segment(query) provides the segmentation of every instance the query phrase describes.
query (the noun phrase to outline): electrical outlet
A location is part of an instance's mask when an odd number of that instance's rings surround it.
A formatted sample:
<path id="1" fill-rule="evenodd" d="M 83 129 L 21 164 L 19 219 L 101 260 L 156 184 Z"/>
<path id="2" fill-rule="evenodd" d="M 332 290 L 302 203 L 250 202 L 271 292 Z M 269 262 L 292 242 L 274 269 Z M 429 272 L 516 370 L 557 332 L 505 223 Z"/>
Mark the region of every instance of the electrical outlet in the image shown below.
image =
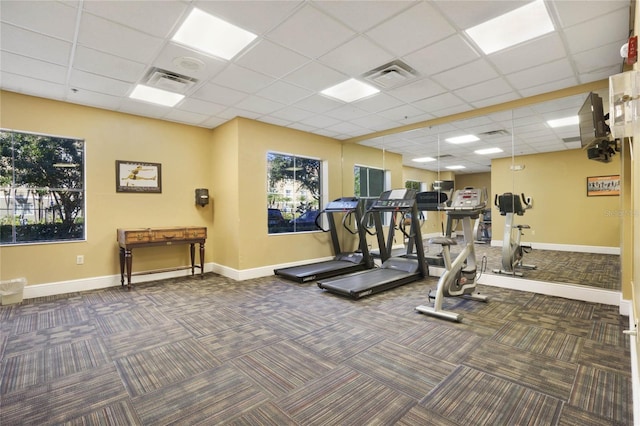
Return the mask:
<path id="1" fill-rule="evenodd" d="M 76 259 L 76 264 L 79 265 L 83 265 L 84 263 L 84 256 L 82 255 L 78 255 Z"/>

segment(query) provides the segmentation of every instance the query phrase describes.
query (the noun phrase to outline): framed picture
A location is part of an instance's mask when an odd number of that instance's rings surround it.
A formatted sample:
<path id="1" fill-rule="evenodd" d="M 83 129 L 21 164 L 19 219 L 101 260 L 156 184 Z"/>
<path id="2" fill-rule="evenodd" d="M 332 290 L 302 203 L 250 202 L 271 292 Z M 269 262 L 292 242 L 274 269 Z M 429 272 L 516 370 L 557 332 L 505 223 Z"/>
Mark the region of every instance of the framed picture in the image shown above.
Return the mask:
<path id="1" fill-rule="evenodd" d="M 116 160 L 116 192 L 131 192 L 154 193 L 162 193 L 161 164 L 155 163 Z"/>
<path id="2" fill-rule="evenodd" d="M 620 175 L 609 175 L 607 176 L 599 176 L 587 177 L 587 196 L 613 196 L 620 195 Z"/>

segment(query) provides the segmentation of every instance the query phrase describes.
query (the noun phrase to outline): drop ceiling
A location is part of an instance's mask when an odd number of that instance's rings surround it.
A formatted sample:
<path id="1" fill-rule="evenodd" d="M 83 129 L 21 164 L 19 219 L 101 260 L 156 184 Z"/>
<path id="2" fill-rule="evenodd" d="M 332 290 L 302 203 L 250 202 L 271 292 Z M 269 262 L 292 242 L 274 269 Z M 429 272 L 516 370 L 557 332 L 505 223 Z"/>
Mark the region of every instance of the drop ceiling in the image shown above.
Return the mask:
<path id="1" fill-rule="evenodd" d="M 462 31 L 527 3 L 523 1 L 242 1 L 16 1 L 0 1 L 0 88 L 8 91 L 209 128 L 240 116 L 343 140 L 359 138 L 359 143 L 402 154 L 404 164 L 433 169 L 432 163 L 415 164 L 412 157 L 439 156 L 438 168 L 458 158 L 470 159 L 463 173 L 487 171 L 491 156 L 478 158 L 472 150 L 495 145 L 524 154 L 575 148 L 578 126 L 550 130 L 543 121 L 576 112 L 584 99 L 583 95 L 430 128 L 380 137 L 363 137 L 384 131 L 605 79 L 623 70 L 620 48 L 630 36 L 630 0 L 545 1 L 555 27 L 553 33 L 486 56 Z M 248 47 L 230 61 L 208 56 L 173 43 L 171 37 L 194 6 L 258 35 Z M 128 98 L 136 84 L 143 82 L 155 68 L 190 79 L 184 87 L 185 99 L 171 109 Z M 348 105 L 322 95 L 320 91 L 353 77 L 366 82 L 372 72 L 392 63 L 406 64 L 413 72 L 407 76 L 393 74 L 379 80 L 381 93 Z M 449 146 L 439 142 L 445 135 L 469 131 L 484 134 L 476 145 Z"/>

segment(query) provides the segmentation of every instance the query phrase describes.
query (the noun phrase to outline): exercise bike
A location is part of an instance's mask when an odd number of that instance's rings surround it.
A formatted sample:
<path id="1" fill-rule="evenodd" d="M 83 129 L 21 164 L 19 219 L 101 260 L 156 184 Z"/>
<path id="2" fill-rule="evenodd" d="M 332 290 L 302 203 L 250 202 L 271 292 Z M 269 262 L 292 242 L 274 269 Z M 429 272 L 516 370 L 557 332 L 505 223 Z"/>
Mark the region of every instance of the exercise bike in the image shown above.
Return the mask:
<path id="1" fill-rule="evenodd" d="M 478 218 L 486 206 L 486 190 L 474 188 L 466 188 L 455 192 L 451 204 L 445 207 L 449 221 L 456 219 L 462 221 L 464 241 L 464 248 L 453 261 L 451 258 L 450 247 L 457 244 L 456 239 L 446 236 L 431 238 L 429 242 L 433 244 L 438 244 L 442 246 L 442 254 L 445 266 L 445 270 L 438 282 L 433 306 L 422 305 L 415 308 L 420 313 L 458 322 L 462 320 L 462 315 L 454 312 L 444 310 L 442 306 L 445 297 L 462 296 L 469 299 L 484 302 L 488 301 L 487 297 L 476 292 L 477 276 L 477 265 L 476 261 L 472 220 Z M 430 291 L 429 299 L 433 298 Z"/>
<path id="2" fill-rule="evenodd" d="M 530 229 L 530 226 L 522 224 L 514 225 L 514 221 L 515 215 L 522 216 L 526 210 L 532 208 L 532 200 L 521 193 L 520 197 L 512 193 L 507 192 L 501 195 L 495 195 L 494 203 L 502 216 L 505 216 L 505 224 L 502 248 L 502 269 L 493 269 L 494 273 L 523 277 L 523 273 L 515 270 L 516 268 L 534 270 L 536 266 L 522 263 L 524 253 L 529 253 L 532 249 L 531 245 L 525 246 L 521 244 L 521 237 L 524 229 Z"/>

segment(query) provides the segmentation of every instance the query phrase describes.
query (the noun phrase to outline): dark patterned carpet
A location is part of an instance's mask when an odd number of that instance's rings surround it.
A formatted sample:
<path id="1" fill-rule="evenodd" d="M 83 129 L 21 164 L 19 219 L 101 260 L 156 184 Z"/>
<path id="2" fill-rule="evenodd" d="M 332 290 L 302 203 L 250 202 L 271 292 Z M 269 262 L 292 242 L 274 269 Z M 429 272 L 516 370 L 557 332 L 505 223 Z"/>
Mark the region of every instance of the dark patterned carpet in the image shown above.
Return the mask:
<path id="1" fill-rule="evenodd" d="M 167 424 L 250 425 L 632 425 L 632 407 L 629 340 L 621 333 L 628 325 L 628 318 L 619 316 L 618 308 L 490 287 L 480 289 L 491 298 L 489 304 L 448 298 L 445 308 L 464 313 L 463 323 L 451 323 L 415 313 L 415 306 L 429 303 L 426 295 L 436 282 L 435 277 L 356 301 L 323 292 L 314 283 L 298 284 L 271 277 L 238 282 L 208 273 L 204 279 L 187 277 L 135 285 L 131 291 L 115 288 L 26 301 L 19 305 L 0 307 L 0 425 L 162 425 Z"/>

